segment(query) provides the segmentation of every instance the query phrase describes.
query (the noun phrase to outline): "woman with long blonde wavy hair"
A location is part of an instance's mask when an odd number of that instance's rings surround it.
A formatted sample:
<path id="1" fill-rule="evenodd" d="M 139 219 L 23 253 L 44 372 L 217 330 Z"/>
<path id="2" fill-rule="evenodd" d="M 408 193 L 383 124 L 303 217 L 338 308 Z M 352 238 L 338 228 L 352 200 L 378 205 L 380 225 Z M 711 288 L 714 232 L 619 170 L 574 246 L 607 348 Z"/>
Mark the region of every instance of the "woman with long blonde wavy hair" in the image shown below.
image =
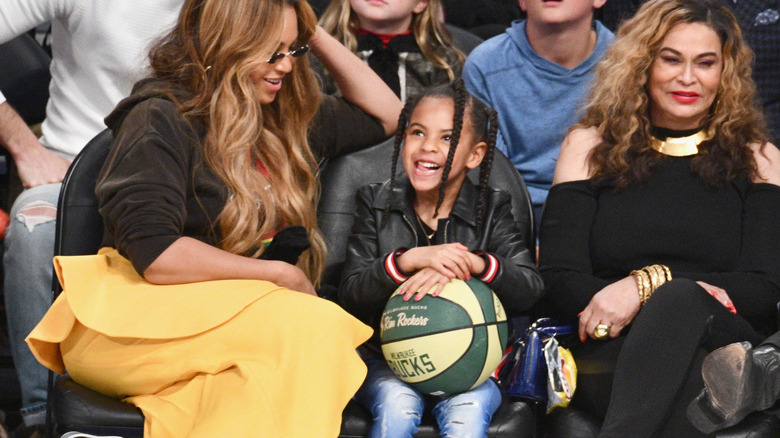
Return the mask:
<path id="1" fill-rule="evenodd" d="M 315 292 L 326 251 L 316 221 L 317 159 L 378 142 L 396 127 L 401 102 L 367 66 L 318 26 L 306 0 L 185 0 L 177 25 L 150 50 L 151 76 L 135 85 L 132 95 L 121 102 L 106 121 L 115 138 L 95 190 L 105 224 L 104 247 L 97 256 L 56 258 L 55 265 L 64 291 L 27 340 L 41 363 L 105 395 L 121 398 L 139 407 L 145 416 L 144 436 L 275 436 L 337 436 L 341 411 L 363 380 L 365 367 L 354 350 L 372 331 Z M 341 86 L 343 98 L 322 97 L 305 55 L 309 50 L 330 70 Z"/>
<path id="2" fill-rule="evenodd" d="M 701 388 L 701 361 L 707 352 L 736 341 L 758 342 L 774 331 L 780 292 L 780 265 L 776 262 L 780 247 L 780 151 L 769 142 L 763 117 L 756 103 L 750 68 L 752 58 L 733 14 L 716 0 L 650 0 L 629 20 L 621 25 L 616 41 L 601 62 L 583 118 L 569 132 L 558 159 L 553 185 L 545 206 L 540 235 L 540 267 L 546 287 L 545 303 L 555 317 L 577 324 L 581 343 L 572 350 L 580 370 L 573 405 L 603 420 L 599 437 L 704 436 L 685 417 L 686 406 Z"/>

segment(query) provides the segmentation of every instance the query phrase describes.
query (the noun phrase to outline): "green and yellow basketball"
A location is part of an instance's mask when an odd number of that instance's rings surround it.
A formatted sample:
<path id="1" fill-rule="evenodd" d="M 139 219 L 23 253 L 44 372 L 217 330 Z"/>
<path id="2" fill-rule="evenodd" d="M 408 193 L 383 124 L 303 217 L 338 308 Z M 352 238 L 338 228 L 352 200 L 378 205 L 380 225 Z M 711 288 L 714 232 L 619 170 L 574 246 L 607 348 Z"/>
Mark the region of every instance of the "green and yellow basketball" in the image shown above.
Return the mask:
<path id="1" fill-rule="evenodd" d="M 449 395 L 464 392 L 479 386 L 490 376 L 501 360 L 507 341 L 507 323 L 504 308 L 492 290 L 481 281 L 473 279 L 464 281 L 455 279 L 446 284 L 438 296 L 427 295 L 419 301 L 404 301 L 402 295 L 394 294 L 388 302 L 383 313 L 380 333 L 383 353 L 390 367 L 400 379 L 421 392 L 434 395 Z"/>

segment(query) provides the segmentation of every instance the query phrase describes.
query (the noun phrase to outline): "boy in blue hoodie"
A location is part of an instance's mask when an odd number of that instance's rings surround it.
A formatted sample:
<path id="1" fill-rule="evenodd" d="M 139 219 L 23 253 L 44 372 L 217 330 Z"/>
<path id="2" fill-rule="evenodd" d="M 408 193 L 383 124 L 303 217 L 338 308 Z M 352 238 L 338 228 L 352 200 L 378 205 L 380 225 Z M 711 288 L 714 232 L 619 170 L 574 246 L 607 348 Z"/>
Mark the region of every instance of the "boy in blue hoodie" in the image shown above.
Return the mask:
<path id="1" fill-rule="evenodd" d="M 467 90 L 498 112 L 500 132 L 496 147 L 506 154 L 521 174 L 530 192 L 537 221 L 551 184 L 559 150 L 568 128 L 578 120 L 580 107 L 589 91 L 589 85 L 597 64 L 614 39 L 613 34 L 593 18 L 594 10 L 602 6 L 607 0 L 518 0 L 520 6 L 527 14 L 527 19 L 514 21 L 505 33 L 490 39 L 478 46 L 469 56 L 462 71 Z"/>

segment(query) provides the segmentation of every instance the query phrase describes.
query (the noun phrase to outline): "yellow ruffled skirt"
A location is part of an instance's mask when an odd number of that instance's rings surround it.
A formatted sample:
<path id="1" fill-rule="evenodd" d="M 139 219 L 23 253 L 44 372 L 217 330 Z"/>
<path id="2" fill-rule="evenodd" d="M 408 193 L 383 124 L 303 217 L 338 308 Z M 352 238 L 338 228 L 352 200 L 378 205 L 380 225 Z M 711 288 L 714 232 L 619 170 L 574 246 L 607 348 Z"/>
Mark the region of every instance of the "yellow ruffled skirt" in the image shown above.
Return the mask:
<path id="1" fill-rule="evenodd" d="M 152 285 L 138 275 L 130 263 L 113 249 L 103 248 L 97 256 L 55 257 L 55 269 L 64 290 L 26 341 L 40 363 L 59 373 L 67 372 L 77 382 L 109 396 L 120 398 L 139 407 L 145 416 L 144 437 L 334 437 L 339 434 L 342 410 L 365 378 L 366 368 L 354 349 L 368 338 L 372 330 L 331 302 L 282 288 L 270 282 L 250 280 L 227 280 L 178 285 Z"/>

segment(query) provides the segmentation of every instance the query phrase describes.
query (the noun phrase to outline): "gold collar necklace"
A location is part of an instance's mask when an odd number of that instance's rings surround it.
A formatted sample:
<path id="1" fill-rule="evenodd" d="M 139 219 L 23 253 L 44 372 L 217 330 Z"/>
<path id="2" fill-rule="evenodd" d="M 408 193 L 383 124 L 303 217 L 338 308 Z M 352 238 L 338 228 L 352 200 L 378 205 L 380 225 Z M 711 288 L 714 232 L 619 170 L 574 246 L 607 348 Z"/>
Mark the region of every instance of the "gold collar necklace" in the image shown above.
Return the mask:
<path id="1" fill-rule="evenodd" d="M 692 135 L 684 137 L 669 137 L 665 140 L 660 140 L 653 136 L 651 138 L 651 147 L 658 152 L 670 156 L 681 157 L 695 155 L 699 152 L 698 145 L 710 138 L 707 134 L 703 129 Z"/>

